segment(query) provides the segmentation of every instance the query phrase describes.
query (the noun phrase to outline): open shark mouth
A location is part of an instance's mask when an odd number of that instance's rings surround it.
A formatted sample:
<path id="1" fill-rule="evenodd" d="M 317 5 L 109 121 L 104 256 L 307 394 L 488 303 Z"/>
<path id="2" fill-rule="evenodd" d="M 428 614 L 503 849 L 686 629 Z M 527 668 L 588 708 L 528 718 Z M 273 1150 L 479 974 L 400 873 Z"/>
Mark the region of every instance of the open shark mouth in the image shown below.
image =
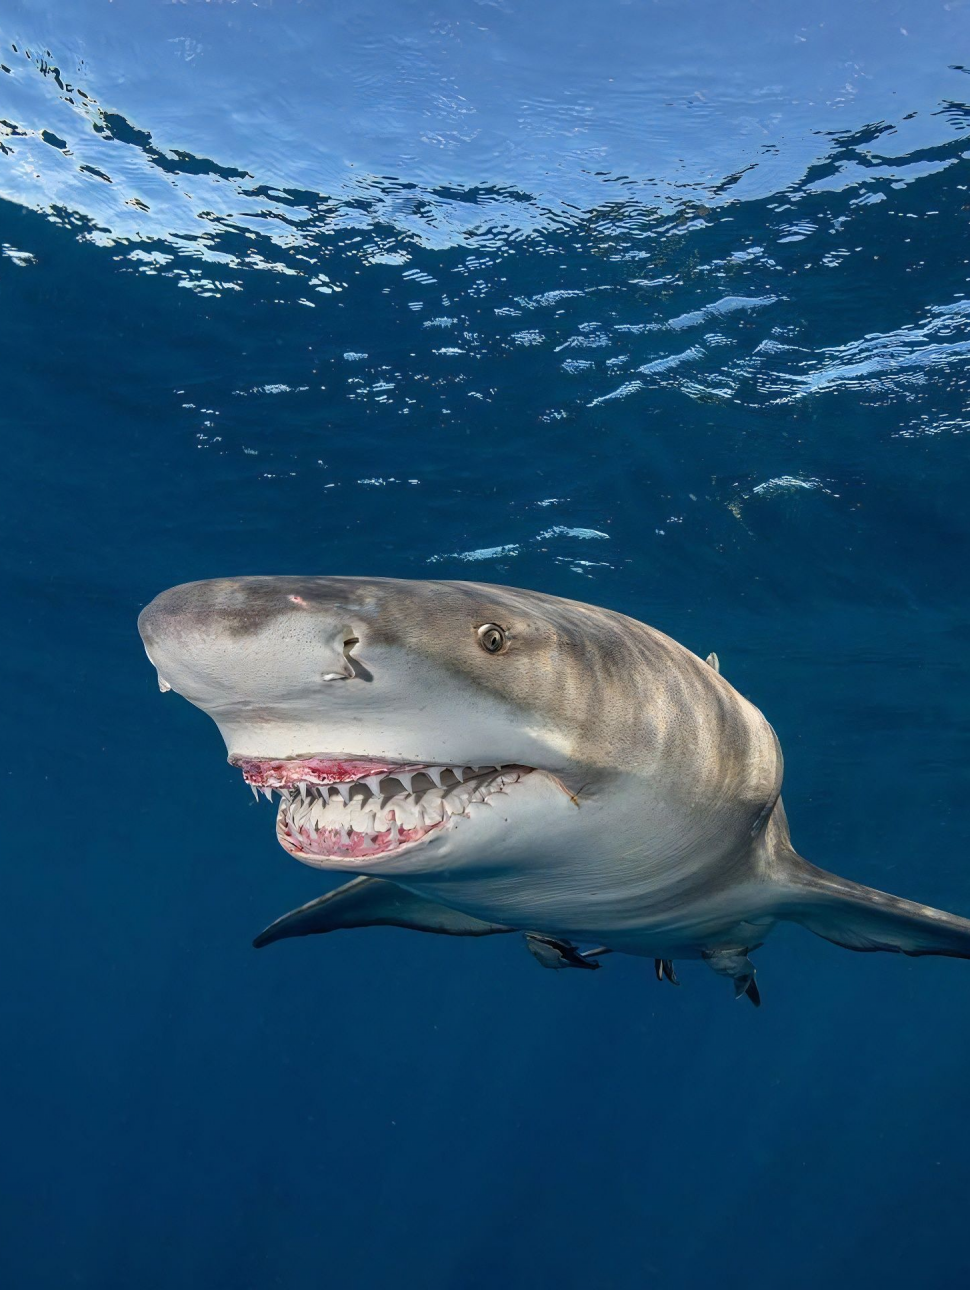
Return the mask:
<path id="1" fill-rule="evenodd" d="M 306 863 L 325 867 L 327 861 L 369 860 L 413 849 L 447 828 L 453 819 L 467 817 L 473 804 L 494 804 L 494 799 L 531 772 L 531 768 L 520 765 L 437 765 L 322 755 L 303 759 L 271 760 L 235 756 L 231 758 L 258 797 L 260 791 L 271 801 L 275 790 L 281 797 L 276 826 L 277 838 L 287 852 Z"/>

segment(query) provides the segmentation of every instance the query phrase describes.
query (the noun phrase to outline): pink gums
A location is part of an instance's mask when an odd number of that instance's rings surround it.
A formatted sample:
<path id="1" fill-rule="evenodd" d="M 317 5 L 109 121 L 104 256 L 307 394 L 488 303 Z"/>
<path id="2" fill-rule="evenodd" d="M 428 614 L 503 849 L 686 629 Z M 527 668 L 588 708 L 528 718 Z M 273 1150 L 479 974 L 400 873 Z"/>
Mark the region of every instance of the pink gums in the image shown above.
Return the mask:
<path id="1" fill-rule="evenodd" d="M 396 771 L 415 772 L 423 769 L 423 764 L 396 763 L 372 759 L 342 759 L 323 756 L 304 759 L 278 761 L 238 757 L 231 758 L 231 763 L 241 770 L 245 781 L 258 787 L 278 788 L 294 786 L 302 782 L 325 784 L 356 781 L 371 775 L 393 775 Z"/>
<path id="2" fill-rule="evenodd" d="M 419 841 L 435 831 L 444 827 L 445 820 L 425 827 L 399 828 L 398 843 L 393 844 L 390 829 L 370 836 L 355 832 L 348 834 L 348 843 L 342 843 L 337 830 L 326 829 L 313 833 L 305 827 L 297 830 L 291 822 L 285 829 L 278 824 L 277 836 L 284 849 L 299 859 L 309 855 L 333 858 L 366 858 L 400 850 L 405 844 Z"/>

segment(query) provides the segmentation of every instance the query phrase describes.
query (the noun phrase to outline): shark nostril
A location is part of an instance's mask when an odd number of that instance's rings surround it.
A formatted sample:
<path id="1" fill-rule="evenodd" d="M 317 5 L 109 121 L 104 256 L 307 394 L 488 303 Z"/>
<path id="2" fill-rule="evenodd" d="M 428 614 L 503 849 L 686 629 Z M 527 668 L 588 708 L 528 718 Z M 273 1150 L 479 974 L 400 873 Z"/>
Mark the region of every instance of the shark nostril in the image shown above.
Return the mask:
<path id="1" fill-rule="evenodd" d="M 349 626 L 345 628 L 343 650 L 344 658 L 354 677 L 368 682 L 373 680 L 373 675 L 367 667 L 358 659 L 354 656 L 352 651 L 360 644 L 360 640 L 353 628 Z"/>
<path id="2" fill-rule="evenodd" d="M 322 679 L 326 681 L 355 679 L 372 680 L 372 675 L 364 665 L 352 655 L 352 650 L 360 644 L 360 640 L 351 627 L 345 627 L 338 638 L 343 658 L 339 668 L 324 673 Z"/>

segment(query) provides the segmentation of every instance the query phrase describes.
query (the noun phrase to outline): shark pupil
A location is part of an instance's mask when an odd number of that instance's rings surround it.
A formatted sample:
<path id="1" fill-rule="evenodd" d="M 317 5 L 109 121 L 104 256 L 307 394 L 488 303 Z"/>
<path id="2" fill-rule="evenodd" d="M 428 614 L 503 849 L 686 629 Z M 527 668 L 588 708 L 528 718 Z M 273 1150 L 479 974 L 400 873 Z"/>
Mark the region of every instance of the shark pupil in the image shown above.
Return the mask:
<path id="1" fill-rule="evenodd" d="M 485 651 L 492 654 L 497 654 L 505 648 L 507 641 L 506 634 L 502 628 L 494 624 L 484 624 L 478 630 L 479 641 Z"/>

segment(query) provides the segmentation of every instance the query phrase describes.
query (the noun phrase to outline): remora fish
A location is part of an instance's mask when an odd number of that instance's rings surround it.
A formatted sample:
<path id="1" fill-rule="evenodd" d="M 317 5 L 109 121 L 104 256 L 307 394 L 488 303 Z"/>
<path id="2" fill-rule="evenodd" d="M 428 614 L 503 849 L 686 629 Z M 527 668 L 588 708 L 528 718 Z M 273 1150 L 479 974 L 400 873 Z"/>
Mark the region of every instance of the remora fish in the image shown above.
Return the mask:
<path id="1" fill-rule="evenodd" d="M 273 923 L 254 944 L 348 927 L 388 924 L 462 936 L 524 931 L 537 960 L 550 967 L 585 966 L 607 951 L 654 957 L 658 978 L 674 980 L 673 960 L 698 957 L 734 982 L 736 994 L 759 998 L 750 956 L 778 920 L 791 920 L 846 948 L 970 957 L 970 921 L 858 885 L 812 866 L 793 851 L 781 798 L 782 754 L 766 718 L 719 674 L 716 655 L 705 661 L 649 626 L 608 610 L 525 590 L 473 583 L 342 577 L 244 577 L 185 584 L 162 593 L 139 616 L 139 630 L 163 690 L 174 689 L 216 720 L 234 764 L 255 791 L 280 795 L 276 833 L 283 849 L 308 865 L 353 873 L 355 880 Z M 581 954 L 575 943 L 599 946 Z"/>

